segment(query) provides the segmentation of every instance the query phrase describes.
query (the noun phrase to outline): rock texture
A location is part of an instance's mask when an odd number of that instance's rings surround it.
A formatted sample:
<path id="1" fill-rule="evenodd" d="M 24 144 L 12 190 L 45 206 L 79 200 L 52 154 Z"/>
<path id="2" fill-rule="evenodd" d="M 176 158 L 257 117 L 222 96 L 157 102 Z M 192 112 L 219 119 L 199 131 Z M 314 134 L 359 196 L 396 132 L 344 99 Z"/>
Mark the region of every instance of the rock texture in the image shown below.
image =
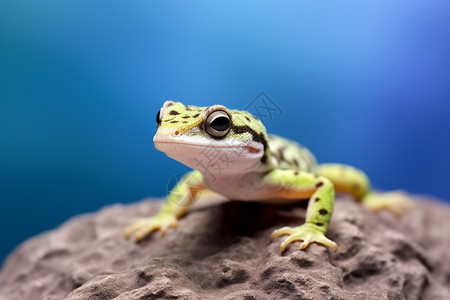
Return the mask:
<path id="1" fill-rule="evenodd" d="M 274 299 L 390 299 L 450 299 L 450 208 L 437 202 L 417 200 L 417 208 L 399 220 L 387 212 L 372 214 L 348 198 L 342 198 L 337 201 L 334 215 L 327 235 L 338 243 L 340 249 L 337 253 L 316 245 L 309 246 L 306 251 L 298 251 L 298 243 L 291 244 L 282 256 L 279 251 L 280 239 L 272 242 L 269 237 L 272 230 L 288 225 L 293 226 L 304 223 L 305 207 L 291 206 L 277 207 L 254 203 L 232 202 L 214 202 L 197 206 L 181 221 L 178 230 L 169 232 L 164 238 L 157 234 L 138 244 L 122 238 L 123 229 L 133 217 L 155 214 L 162 202 L 145 201 L 129 206 L 117 205 L 106 207 L 97 213 L 75 217 L 53 231 L 35 237 L 21 245 L 6 261 L 0 274 L 0 300 L 21 299 L 45 300 L 64 299 L 68 300 L 143 299 L 225 299 L 229 300 Z"/>

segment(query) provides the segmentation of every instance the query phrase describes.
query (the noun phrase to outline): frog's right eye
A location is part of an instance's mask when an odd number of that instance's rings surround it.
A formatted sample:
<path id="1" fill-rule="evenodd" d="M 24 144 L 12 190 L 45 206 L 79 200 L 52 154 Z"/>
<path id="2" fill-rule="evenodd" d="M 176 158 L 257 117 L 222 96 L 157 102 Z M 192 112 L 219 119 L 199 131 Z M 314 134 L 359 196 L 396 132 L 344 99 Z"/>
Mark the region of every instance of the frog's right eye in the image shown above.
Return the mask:
<path id="1" fill-rule="evenodd" d="M 156 117 L 156 124 L 158 128 L 160 126 L 162 121 L 161 114 L 161 109 L 160 109 L 157 114 Z"/>
<path id="2" fill-rule="evenodd" d="M 207 117 L 205 125 L 205 129 L 208 134 L 213 137 L 217 138 L 221 138 L 227 135 L 231 128 L 231 119 L 228 113 L 222 110 L 218 110 L 213 112 Z"/>

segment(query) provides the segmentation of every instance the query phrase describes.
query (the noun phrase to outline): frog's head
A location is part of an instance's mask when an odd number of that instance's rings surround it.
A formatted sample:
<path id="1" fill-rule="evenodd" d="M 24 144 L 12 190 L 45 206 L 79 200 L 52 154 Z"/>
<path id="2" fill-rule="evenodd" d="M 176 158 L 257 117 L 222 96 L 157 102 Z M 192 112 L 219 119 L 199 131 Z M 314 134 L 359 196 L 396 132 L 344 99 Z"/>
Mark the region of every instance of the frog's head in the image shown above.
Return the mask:
<path id="1" fill-rule="evenodd" d="M 186 106 L 179 102 L 171 101 L 166 101 L 158 113 L 156 121 L 158 128 L 154 138 L 155 147 L 170 157 L 186 165 L 203 173 L 215 171 L 217 175 L 248 171 L 261 171 L 270 167 L 271 159 L 267 141 L 267 134 L 264 126 L 258 119 L 248 112 L 244 111 L 230 110 L 221 105 L 216 105 L 205 107 Z"/>

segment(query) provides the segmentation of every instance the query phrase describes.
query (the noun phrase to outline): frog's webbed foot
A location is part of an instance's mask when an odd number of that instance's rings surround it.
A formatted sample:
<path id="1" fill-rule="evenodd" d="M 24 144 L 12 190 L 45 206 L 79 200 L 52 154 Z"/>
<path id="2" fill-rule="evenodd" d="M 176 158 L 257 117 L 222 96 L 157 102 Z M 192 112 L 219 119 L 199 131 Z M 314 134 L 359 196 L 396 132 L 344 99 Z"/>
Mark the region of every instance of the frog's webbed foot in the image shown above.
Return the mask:
<path id="1" fill-rule="evenodd" d="M 401 217 L 404 213 L 412 209 L 414 206 L 413 202 L 406 196 L 404 192 L 400 191 L 393 191 L 395 192 L 383 193 L 371 193 L 363 198 L 363 204 L 368 208 L 373 211 L 387 210 L 391 212 L 397 216 L 397 217 Z"/>
<path id="2" fill-rule="evenodd" d="M 282 235 L 289 235 L 281 244 L 280 248 L 281 252 L 284 252 L 285 248 L 291 243 L 295 241 L 302 241 L 300 246 L 300 250 L 302 250 L 312 243 L 317 243 L 323 246 L 327 246 L 331 248 L 335 251 L 337 251 L 337 244 L 331 240 L 325 237 L 324 233 L 318 229 L 317 225 L 307 223 L 297 227 L 284 227 L 280 229 L 274 231 L 271 236 L 273 240 L 274 239 Z"/>
<path id="3" fill-rule="evenodd" d="M 130 224 L 126 229 L 124 233 L 125 238 L 127 238 L 134 234 L 135 241 L 138 242 L 142 240 L 151 233 L 158 230 L 160 231 L 162 235 L 166 235 L 165 234 L 169 228 L 175 228 L 178 226 L 178 222 L 175 216 L 168 214 L 161 214 L 153 217 L 147 218 L 142 218 L 135 221 Z"/>

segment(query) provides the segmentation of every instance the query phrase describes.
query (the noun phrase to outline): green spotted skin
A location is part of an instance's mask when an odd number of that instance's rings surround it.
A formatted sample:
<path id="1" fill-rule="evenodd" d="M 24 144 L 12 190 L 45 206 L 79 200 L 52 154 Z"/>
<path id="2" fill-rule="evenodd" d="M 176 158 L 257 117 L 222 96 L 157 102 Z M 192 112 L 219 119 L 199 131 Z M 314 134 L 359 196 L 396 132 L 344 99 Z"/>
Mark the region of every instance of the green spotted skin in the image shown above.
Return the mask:
<path id="1" fill-rule="evenodd" d="M 316 159 L 310 151 L 306 148 L 295 142 L 281 137 L 276 135 L 268 135 L 269 141 L 268 140 L 271 155 L 277 162 L 277 168 L 282 169 L 290 169 L 296 171 L 302 171 L 306 172 L 313 173 L 317 165 Z"/>
<path id="2" fill-rule="evenodd" d="M 195 170 L 186 174 L 170 193 L 167 201 L 158 215 L 134 222 L 126 229 L 125 236 L 135 235 L 137 241 L 141 240 L 153 231 L 159 230 L 164 234 L 169 228 L 177 226 L 177 219 L 181 218 L 196 201 L 202 190 L 208 190 L 218 193 L 229 199 L 275 203 L 291 203 L 305 199 L 309 199 L 305 223 L 296 227 L 284 227 L 272 232 L 272 239 L 284 234 L 288 236 L 280 246 L 282 252 L 291 242 L 300 241 L 300 249 L 304 249 L 313 242 L 337 250 L 337 245 L 325 236 L 334 208 L 335 191 L 349 193 L 368 207 L 374 210 L 385 208 L 391 209 L 392 197 L 388 196 L 382 201 L 370 191 L 370 182 L 363 172 L 355 168 L 339 164 L 317 164 L 315 157 L 309 150 L 295 142 L 276 135 L 268 135 L 262 122 L 249 112 L 229 109 L 221 105 L 214 105 L 207 107 L 186 106 L 180 102 L 166 101 L 157 116 L 158 129 L 154 138 L 155 147 L 170 157 Z"/>

